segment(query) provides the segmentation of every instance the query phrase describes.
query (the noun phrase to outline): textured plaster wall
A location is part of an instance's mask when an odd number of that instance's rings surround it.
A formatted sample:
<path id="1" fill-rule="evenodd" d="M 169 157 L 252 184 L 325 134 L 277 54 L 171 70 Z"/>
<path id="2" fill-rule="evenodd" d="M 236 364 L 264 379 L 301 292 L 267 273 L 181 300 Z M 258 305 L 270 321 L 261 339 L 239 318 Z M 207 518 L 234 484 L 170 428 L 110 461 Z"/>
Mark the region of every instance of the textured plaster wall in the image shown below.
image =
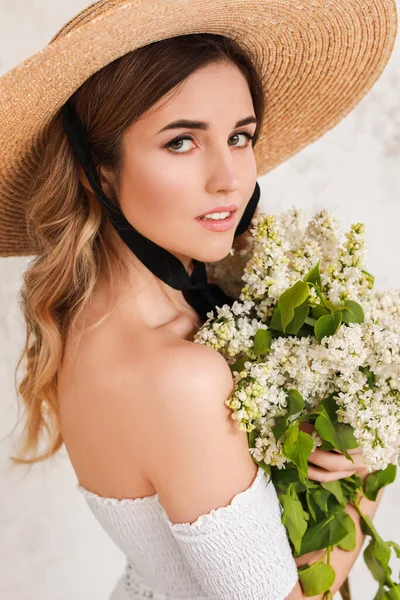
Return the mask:
<path id="1" fill-rule="evenodd" d="M 51 462 L 34 467 L 30 473 L 10 470 L 8 460 L 13 447 L 8 435 L 16 420 L 16 402 L 13 384 L 14 369 L 24 338 L 23 324 L 17 303 L 17 296 L 28 259 L 4 258 L 0 260 L 0 440 L 0 527 L 0 600 L 106 600 L 123 567 L 124 558 L 99 526 L 75 488 L 76 478 L 64 450 Z M 296 203 L 312 212 L 325 207 L 336 212 L 346 227 L 353 221 L 364 220 L 369 238 L 369 268 L 376 276 L 378 286 L 400 286 L 400 50 L 398 37 L 395 50 L 385 72 L 373 89 L 350 115 L 322 138 L 260 180 L 262 191 L 262 207 L 275 213 Z M 0 75 L 45 45 L 64 22 L 88 4 L 83 0 L 18 0 L 14 2 L 0 0 Z M 376 517 L 376 523 L 383 536 L 400 541 L 400 522 L 399 517 L 400 485 L 399 479 L 385 493 Z M 352 572 L 351 580 L 354 600 L 373 600 L 375 586 L 359 558 Z"/>

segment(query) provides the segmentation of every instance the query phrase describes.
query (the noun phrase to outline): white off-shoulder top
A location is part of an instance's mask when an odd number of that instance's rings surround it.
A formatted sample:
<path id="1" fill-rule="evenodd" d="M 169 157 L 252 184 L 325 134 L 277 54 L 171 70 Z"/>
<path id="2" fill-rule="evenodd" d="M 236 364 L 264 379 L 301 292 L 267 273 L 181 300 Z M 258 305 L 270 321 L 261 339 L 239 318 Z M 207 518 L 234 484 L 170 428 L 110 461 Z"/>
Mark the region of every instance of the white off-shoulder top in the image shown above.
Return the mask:
<path id="1" fill-rule="evenodd" d="M 146 598 L 163 600 L 284 600 L 296 584 L 298 577 L 296 565 L 290 547 L 286 531 L 281 522 L 281 511 L 279 501 L 273 484 L 263 469 L 259 466 L 255 479 L 247 489 L 235 495 L 227 506 L 212 509 L 209 513 L 200 515 L 194 523 L 171 523 L 159 500 L 158 494 L 136 499 L 119 499 L 103 497 L 87 490 L 78 483 L 77 488 L 84 496 L 91 510 L 99 523 L 127 557 L 126 568 L 110 596 L 110 600 L 142 600 Z"/>

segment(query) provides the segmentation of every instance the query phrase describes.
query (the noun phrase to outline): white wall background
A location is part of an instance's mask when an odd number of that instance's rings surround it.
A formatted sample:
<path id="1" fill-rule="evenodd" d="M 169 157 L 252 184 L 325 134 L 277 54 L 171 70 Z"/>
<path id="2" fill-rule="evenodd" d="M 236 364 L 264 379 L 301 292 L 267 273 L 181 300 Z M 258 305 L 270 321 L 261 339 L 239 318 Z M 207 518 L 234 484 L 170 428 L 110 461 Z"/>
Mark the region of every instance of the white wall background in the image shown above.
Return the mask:
<path id="1" fill-rule="evenodd" d="M 36 466 L 29 472 L 10 469 L 8 458 L 13 451 L 12 442 L 8 435 L 17 418 L 14 388 L 14 370 L 24 339 L 23 325 L 17 302 L 17 297 L 28 258 L 1 258 L 0 266 L 0 600 L 85 600 L 90 599 L 105 600 L 124 566 L 124 557 L 98 525 L 82 498 L 75 489 L 76 478 L 64 449 L 53 461 Z M 263 208 L 275 213 L 296 204 L 313 212 L 325 207 L 340 215 L 344 227 L 359 219 L 365 222 L 369 239 L 369 269 L 375 274 L 378 287 L 400 287 L 400 40 L 398 36 L 395 50 L 384 73 L 372 90 L 348 117 L 322 138 L 260 180 Z M 55 32 L 71 17 L 89 4 L 86 0 L 18 0 L 14 2 L 0 0 L 0 76 L 47 44 Z M 376 523 L 384 538 L 400 541 L 400 477 L 386 492 L 376 515 Z M 375 585 L 359 557 L 351 576 L 354 600 L 373 600 Z"/>

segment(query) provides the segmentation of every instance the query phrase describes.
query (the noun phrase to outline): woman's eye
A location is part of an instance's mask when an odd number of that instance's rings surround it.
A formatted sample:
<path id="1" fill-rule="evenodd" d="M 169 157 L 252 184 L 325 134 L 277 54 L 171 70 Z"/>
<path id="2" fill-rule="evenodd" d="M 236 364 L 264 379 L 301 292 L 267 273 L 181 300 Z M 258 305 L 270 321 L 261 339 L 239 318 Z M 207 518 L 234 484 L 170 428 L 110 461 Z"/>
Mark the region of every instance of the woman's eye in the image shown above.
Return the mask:
<path id="1" fill-rule="evenodd" d="M 187 136 L 180 136 L 175 138 L 166 144 L 165 148 L 171 149 L 172 152 L 177 154 L 181 153 L 182 154 L 188 153 L 188 150 L 182 150 L 182 143 L 186 141 L 193 141 L 191 137 Z M 248 141 L 243 145 L 233 144 L 234 146 L 238 146 L 239 148 L 243 148 L 247 147 L 250 143 L 254 136 L 253 136 L 247 132 L 239 132 L 232 135 L 230 139 L 239 137 L 240 136 L 244 136 Z M 178 144 L 179 148 L 176 147 Z"/>
<path id="2" fill-rule="evenodd" d="M 185 152 L 179 152 L 175 151 L 173 147 L 180 144 L 185 141 L 192 141 L 192 138 L 187 136 L 181 136 L 174 139 L 168 143 L 166 144 L 165 148 L 170 148 L 172 149 L 174 153 L 187 153 Z M 181 146 L 178 148 L 180 149 L 183 147 Z"/>
<path id="3" fill-rule="evenodd" d="M 237 133 L 232 135 L 231 138 L 235 138 L 242 135 L 243 136 L 248 140 L 244 146 L 238 146 L 241 147 L 247 147 L 253 138 L 255 136 L 253 136 L 247 132 L 239 132 Z"/>

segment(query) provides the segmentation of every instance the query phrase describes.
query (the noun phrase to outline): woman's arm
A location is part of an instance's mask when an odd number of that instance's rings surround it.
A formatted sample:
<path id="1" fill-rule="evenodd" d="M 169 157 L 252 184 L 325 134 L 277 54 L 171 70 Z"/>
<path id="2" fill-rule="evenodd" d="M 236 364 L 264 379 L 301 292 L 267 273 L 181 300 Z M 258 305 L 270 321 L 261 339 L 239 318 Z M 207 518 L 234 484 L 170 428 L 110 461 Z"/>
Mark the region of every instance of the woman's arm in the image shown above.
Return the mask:
<path id="1" fill-rule="evenodd" d="M 327 452 L 317 448 L 309 457 L 308 474 L 309 478 L 321 482 L 334 481 L 356 474 L 364 481 L 369 472 L 364 466 L 361 448 L 349 450 L 349 454 L 352 456 L 353 462 L 349 461 L 340 451 Z M 333 595 L 339 590 L 347 577 L 363 545 L 365 537 L 361 527 L 361 520 L 356 508 L 349 503 L 344 509 L 353 519 L 356 529 L 356 543 L 353 551 L 346 551 L 336 547 L 330 554 L 330 562 L 336 573 L 335 581 L 331 589 Z M 377 496 L 376 502 L 363 497 L 359 504 L 361 512 L 372 519 L 374 516 L 380 501 L 383 490 Z M 295 559 L 298 569 L 306 564 L 311 565 L 323 556 L 325 549 L 305 554 Z M 308 598 L 311 600 L 322 600 L 324 595 L 322 594 Z M 313 427 L 309 424 L 304 423 L 302 428 L 312 431 Z M 302 596 L 289 596 L 288 600 L 296 600 Z"/>
<path id="2" fill-rule="evenodd" d="M 356 545 L 354 551 L 346 551 L 336 547 L 331 553 L 330 558 L 330 562 L 336 573 L 335 581 L 331 589 L 332 594 L 336 593 L 340 588 L 347 577 L 362 547 L 365 537 L 361 528 L 360 517 L 356 509 L 349 503 L 344 510 L 351 516 L 355 524 L 356 530 Z M 375 514 L 378 505 L 380 501 L 383 490 L 381 490 L 378 495 L 376 501 L 370 501 L 364 496 L 360 502 L 360 508 L 362 513 L 372 518 Z M 321 558 L 326 550 L 321 550 L 305 554 L 295 559 L 296 563 L 299 568 L 307 563 L 312 564 Z M 324 595 L 312 596 L 309 600 L 322 600 Z M 295 600 L 297 596 L 293 596 L 293 600 Z M 292 599 L 290 595 L 287 600 Z"/>

